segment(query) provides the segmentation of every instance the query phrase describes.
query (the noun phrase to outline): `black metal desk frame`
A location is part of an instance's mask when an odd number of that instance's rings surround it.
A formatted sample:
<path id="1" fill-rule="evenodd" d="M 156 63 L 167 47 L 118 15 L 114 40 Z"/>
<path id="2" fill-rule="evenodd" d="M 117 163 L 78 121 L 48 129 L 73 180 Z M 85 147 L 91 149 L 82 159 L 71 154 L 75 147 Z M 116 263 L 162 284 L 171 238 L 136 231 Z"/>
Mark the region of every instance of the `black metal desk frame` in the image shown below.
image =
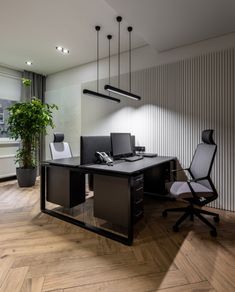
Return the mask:
<path id="1" fill-rule="evenodd" d="M 41 169 L 40 192 L 40 206 L 41 212 L 57 218 L 64 221 L 75 225 L 103 236 L 122 243 L 126 245 L 132 245 L 133 241 L 133 236 L 134 232 L 133 231 L 134 228 L 132 203 L 130 199 L 128 209 L 130 211 L 128 217 L 128 221 L 127 236 L 123 236 L 107 230 L 98 227 L 82 221 L 73 218 L 68 216 L 46 208 L 46 183 L 47 173 L 47 169 L 54 166 L 49 162 L 45 161 L 45 162 L 41 163 Z M 91 166 L 92 165 L 77 165 L 76 167 L 72 166 L 71 169 L 78 172 L 94 174 L 103 174 L 113 176 L 118 176 L 125 177 L 133 175 L 133 173 L 126 173 L 124 174 L 120 173 L 101 169 L 97 169 L 95 165 Z M 173 162 L 173 168 L 175 167 L 176 157 L 166 157 L 166 159 L 160 163 L 156 163 L 150 167 L 158 166 L 160 164 L 168 162 Z M 139 169 L 139 171 L 136 171 L 135 174 L 143 173 L 144 169 Z M 62 166 L 60 167 L 65 167 L 70 168 L 68 165 Z"/>

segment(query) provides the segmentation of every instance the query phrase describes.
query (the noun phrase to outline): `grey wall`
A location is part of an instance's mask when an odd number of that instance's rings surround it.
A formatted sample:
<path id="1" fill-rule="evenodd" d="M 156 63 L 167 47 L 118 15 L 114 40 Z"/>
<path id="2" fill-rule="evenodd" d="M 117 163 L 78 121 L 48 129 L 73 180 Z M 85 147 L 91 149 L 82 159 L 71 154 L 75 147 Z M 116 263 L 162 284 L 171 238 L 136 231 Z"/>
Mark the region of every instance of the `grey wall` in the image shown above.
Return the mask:
<path id="1" fill-rule="evenodd" d="M 0 67 L 0 99 L 15 101 L 19 101 L 21 94 L 21 76 L 22 76 L 21 72 L 2 67 Z M 16 174 L 15 157 L 16 151 L 18 148 L 18 143 L 9 139 L 10 138 L 4 138 L 0 137 L 0 178 L 11 176 Z"/>
<path id="2" fill-rule="evenodd" d="M 142 96 L 143 100 L 139 103 L 135 101 L 122 99 L 122 103 L 118 104 L 85 95 L 82 96 L 82 116 L 81 127 L 83 135 L 100 134 L 107 134 L 113 131 L 128 131 L 136 135 L 138 145 L 146 145 L 148 152 L 156 152 L 162 155 L 170 155 L 177 156 L 182 166 L 187 167 L 191 160 L 195 147 L 200 141 L 201 130 L 208 128 L 215 129 L 215 140 L 218 145 L 218 151 L 212 175 L 219 193 L 219 199 L 211 204 L 214 207 L 234 211 L 235 207 L 234 193 L 235 189 L 234 174 L 234 147 L 235 135 L 234 130 L 235 122 L 234 115 L 235 105 L 234 101 L 235 83 L 235 51 L 233 48 L 217 52 L 208 53 L 204 55 L 172 63 L 138 71 L 133 74 L 133 85 L 134 91 Z M 94 82 L 87 82 L 82 88 L 94 88 Z M 126 75 L 122 75 L 122 87 L 127 88 Z M 106 82 L 102 80 L 101 87 Z"/>

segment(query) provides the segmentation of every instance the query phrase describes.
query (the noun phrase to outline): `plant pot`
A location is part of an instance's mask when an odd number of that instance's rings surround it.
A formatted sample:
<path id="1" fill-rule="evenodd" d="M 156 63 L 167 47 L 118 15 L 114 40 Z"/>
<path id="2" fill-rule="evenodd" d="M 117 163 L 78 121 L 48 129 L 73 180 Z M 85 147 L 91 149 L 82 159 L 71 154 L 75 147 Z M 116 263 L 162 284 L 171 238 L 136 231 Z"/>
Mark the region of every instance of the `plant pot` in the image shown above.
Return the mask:
<path id="1" fill-rule="evenodd" d="M 17 178 L 19 186 L 22 187 L 30 187 L 35 185 L 37 170 L 36 168 L 17 168 L 16 171 Z"/>

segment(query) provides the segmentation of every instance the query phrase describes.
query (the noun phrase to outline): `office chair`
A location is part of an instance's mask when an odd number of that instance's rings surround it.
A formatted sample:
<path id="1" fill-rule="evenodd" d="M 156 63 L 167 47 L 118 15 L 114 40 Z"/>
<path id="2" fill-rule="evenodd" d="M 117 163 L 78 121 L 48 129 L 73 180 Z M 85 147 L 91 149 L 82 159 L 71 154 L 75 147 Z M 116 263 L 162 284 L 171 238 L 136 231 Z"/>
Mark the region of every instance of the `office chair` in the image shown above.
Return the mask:
<path id="1" fill-rule="evenodd" d="M 173 229 L 175 232 L 179 231 L 179 227 L 182 222 L 189 217 L 191 221 L 194 221 L 194 216 L 198 217 L 200 220 L 211 228 L 210 235 L 216 238 L 217 234 L 216 227 L 212 224 L 201 214 L 213 216 L 214 222 L 219 222 L 220 219 L 218 214 L 201 209 L 205 205 L 217 199 L 218 195 L 214 185 L 210 177 L 210 175 L 215 156 L 217 150 L 217 146 L 214 142 L 213 137 L 213 130 L 204 130 L 202 133 L 202 141 L 205 142 L 198 145 L 195 152 L 191 163 L 189 168 L 178 170 L 174 170 L 175 174 L 178 171 L 187 170 L 192 178 L 187 181 L 177 181 L 170 184 L 166 185 L 167 190 L 171 196 L 177 199 L 182 199 L 190 204 L 188 206 L 183 208 L 179 208 L 167 209 L 162 212 L 162 216 L 165 217 L 167 216 L 168 212 L 182 212 L 184 213 L 177 221 L 173 227 Z"/>
<path id="2" fill-rule="evenodd" d="M 51 155 L 51 156 L 53 160 L 57 159 L 68 158 L 72 157 L 72 153 L 69 144 L 66 142 L 64 142 L 64 134 L 62 133 L 54 133 L 54 141 L 49 144 Z"/>

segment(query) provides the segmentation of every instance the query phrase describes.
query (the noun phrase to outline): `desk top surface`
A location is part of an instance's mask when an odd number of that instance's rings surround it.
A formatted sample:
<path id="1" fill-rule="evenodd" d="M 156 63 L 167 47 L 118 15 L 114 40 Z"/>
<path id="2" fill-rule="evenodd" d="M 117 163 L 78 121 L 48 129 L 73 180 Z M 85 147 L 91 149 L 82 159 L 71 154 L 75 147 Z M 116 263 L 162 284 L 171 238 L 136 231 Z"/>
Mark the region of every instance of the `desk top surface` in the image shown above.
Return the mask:
<path id="1" fill-rule="evenodd" d="M 142 171 L 144 170 L 163 163 L 168 162 L 175 159 L 175 157 L 157 156 L 159 157 L 149 158 L 146 157 L 140 160 L 131 162 L 122 161 L 114 162 L 114 165 L 93 164 L 91 165 L 81 165 L 79 169 L 91 171 L 95 173 L 96 172 L 106 172 L 124 174 L 132 174 L 136 172 Z"/>
<path id="2" fill-rule="evenodd" d="M 150 158 L 146 157 L 140 160 L 132 162 L 122 161 L 118 161 L 114 162 L 114 165 L 95 164 L 85 165 L 80 165 L 80 158 L 78 157 L 68 158 L 64 159 L 50 160 L 44 162 L 43 164 L 47 164 L 59 166 L 70 167 L 75 167 L 88 172 L 95 173 L 99 172 L 100 173 L 117 173 L 121 174 L 130 175 L 136 172 L 138 172 L 169 161 L 177 159 L 175 158 L 177 157 L 162 156 L 158 156 L 156 157 Z"/>
<path id="3" fill-rule="evenodd" d="M 75 167 L 79 167 L 80 165 L 80 157 L 73 157 L 69 158 L 65 158 L 61 159 L 49 160 L 42 162 L 43 165 L 46 164 L 61 166 Z"/>

